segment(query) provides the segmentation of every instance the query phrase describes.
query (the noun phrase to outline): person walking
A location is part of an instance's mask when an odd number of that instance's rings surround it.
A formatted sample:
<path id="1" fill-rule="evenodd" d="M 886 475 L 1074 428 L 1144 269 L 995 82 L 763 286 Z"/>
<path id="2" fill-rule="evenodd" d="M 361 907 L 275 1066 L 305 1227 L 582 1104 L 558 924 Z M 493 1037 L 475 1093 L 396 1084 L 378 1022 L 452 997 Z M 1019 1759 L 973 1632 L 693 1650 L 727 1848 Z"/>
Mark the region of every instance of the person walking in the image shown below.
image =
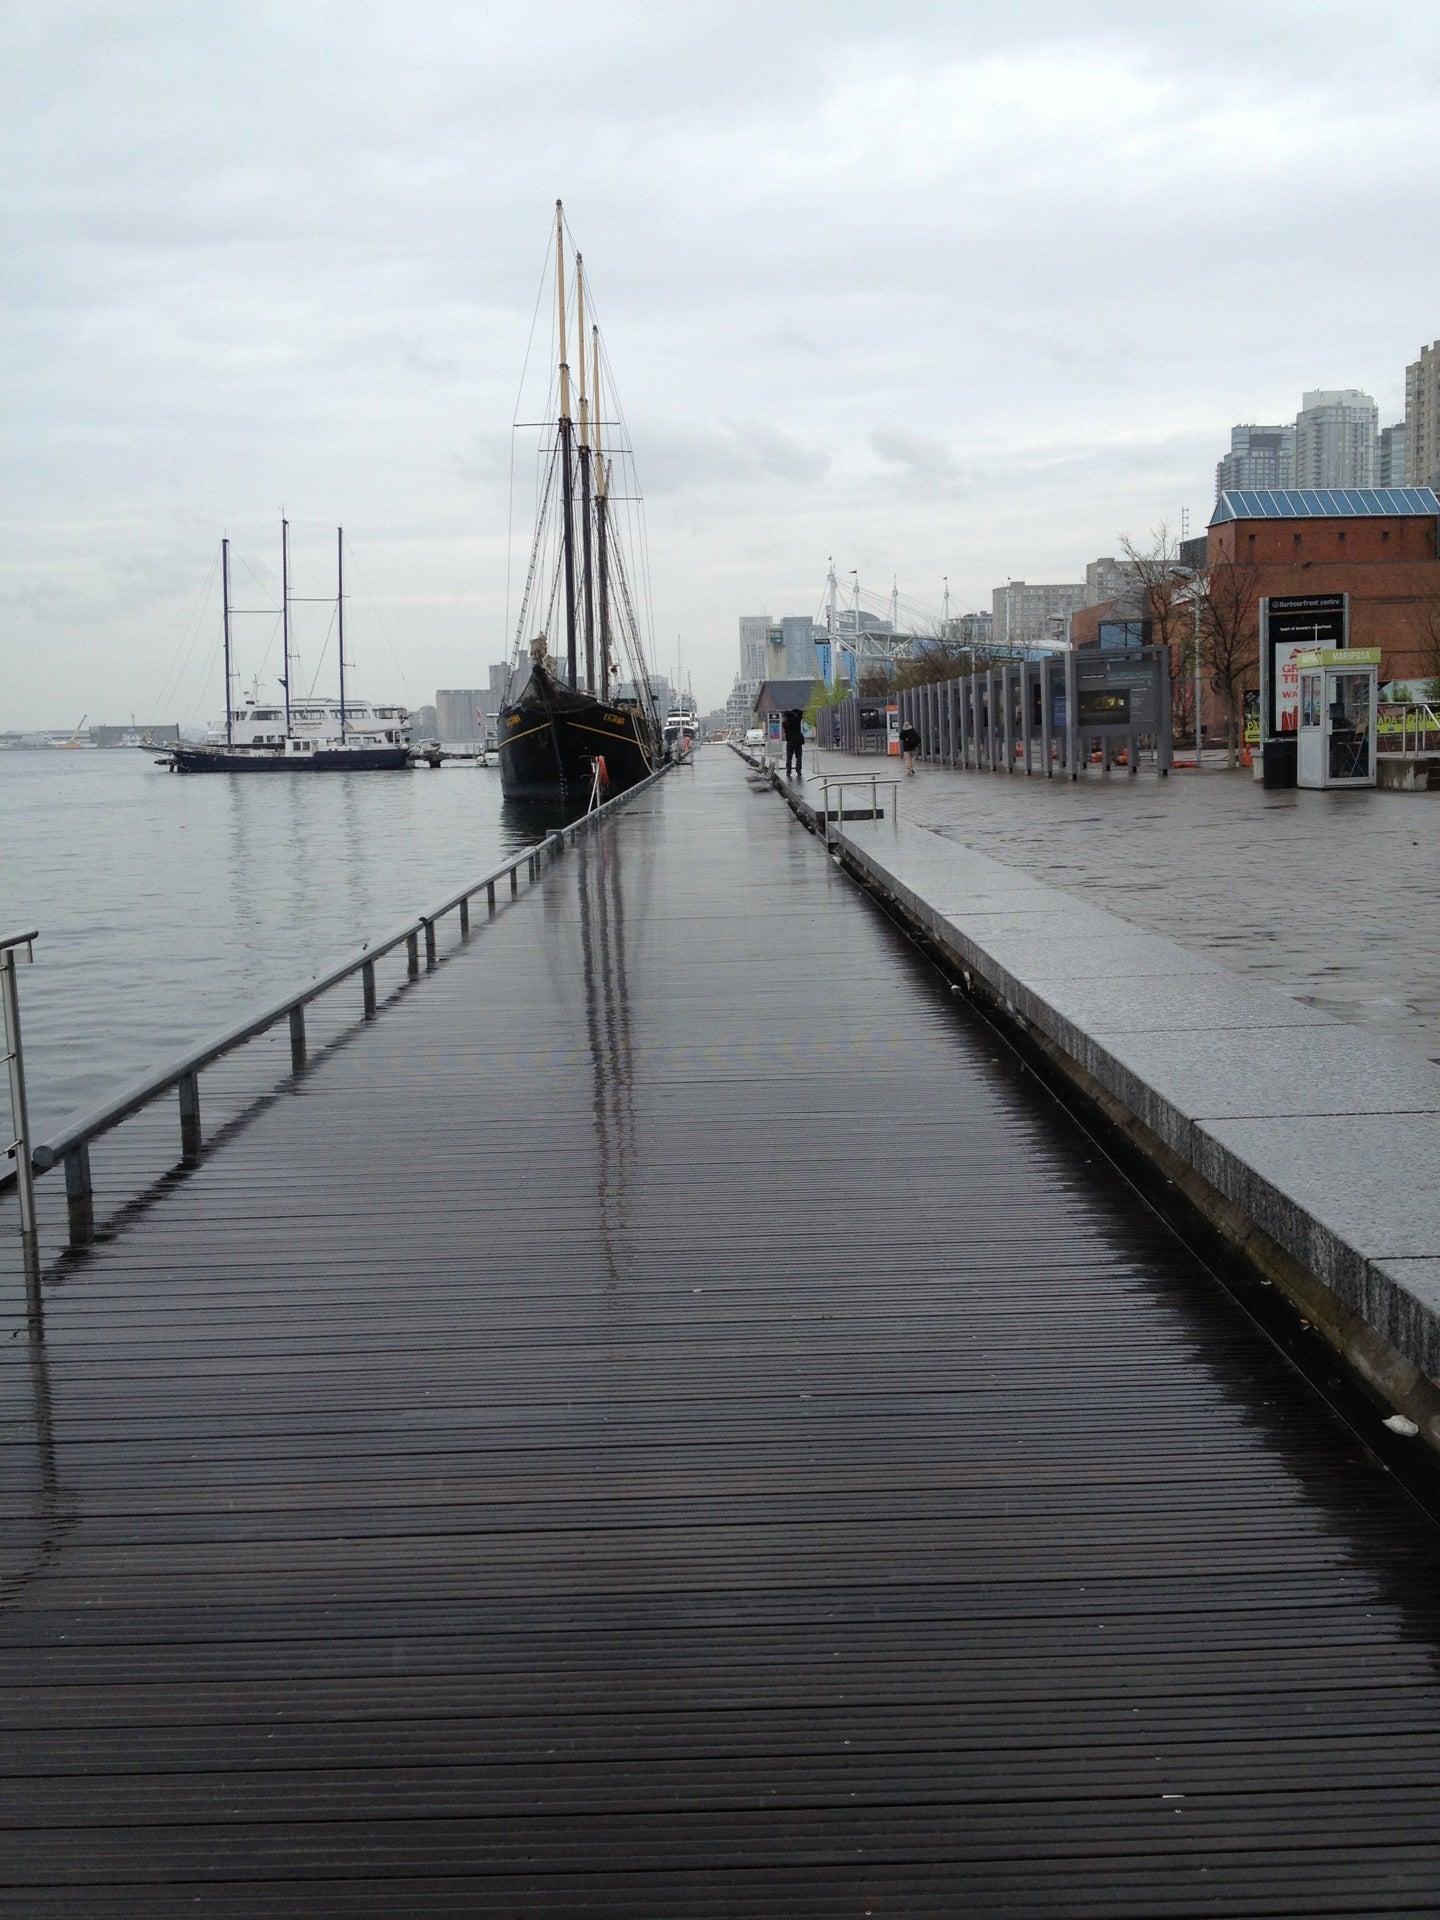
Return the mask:
<path id="1" fill-rule="evenodd" d="M 786 778 L 803 779 L 802 767 L 804 742 L 802 710 L 792 708 L 784 712 L 782 730 L 786 748 Z"/>
<path id="2" fill-rule="evenodd" d="M 911 724 L 907 723 L 900 730 L 899 739 L 906 765 L 906 777 L 913 777 L 915 773 L 915 754 L 921 743 L 920 732 Z"/>

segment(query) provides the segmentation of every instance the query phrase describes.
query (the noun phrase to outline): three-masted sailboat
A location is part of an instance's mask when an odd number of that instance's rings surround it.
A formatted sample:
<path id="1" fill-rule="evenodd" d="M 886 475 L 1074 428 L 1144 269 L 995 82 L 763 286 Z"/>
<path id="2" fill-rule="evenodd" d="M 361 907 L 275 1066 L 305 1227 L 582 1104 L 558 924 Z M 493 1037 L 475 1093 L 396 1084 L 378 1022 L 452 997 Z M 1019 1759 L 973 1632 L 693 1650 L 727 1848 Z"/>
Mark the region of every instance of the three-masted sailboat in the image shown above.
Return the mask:
<path id="1" fill-rule="evenodd" d="M 498 718 L 498 751 L 503 791 L 509 796 L 583 802 L 596 792 L 619 792 L 654 770 L 664 755 L 661 730 L 624 562 L 610 519 L 612 464 L 605 456 L 601 402 L 601 352 L 598 326 L 586 330 L 586 291 L 583 258 L 575 254 L 576 327 L 579 361 L 574 380 L 569 362 L 565 227 L 562 202 L 556 201 L 555 266 L 558 325 L 558 416 L 544 480 L 511 671 L 512 687 L 527 673 L 517 695 L 502 702 Z M 564 664 L 552 659 L 544 630 L 524 646 L 539 591 L 546 591 L 550 613 L 560 601 L 566 638 Z M 540 567 L 551 521 L 558 510 L 559 522 L 552 567 Z M 630 691 L 621 694 L 616 650 L 626 658 Z"/>
<path id="2" fill-rule="evenodd" d="M 335 610 L 339 666 L 338 699 L 291 694 L 292 652 L 290 633 L 289 522 L 282 518 L 281 541 L 283 668 L 280 680 L 284 701 L 268 704 L 253 698 L 237 704 L 233 697 L 234 679 L 229 539 L 221 540 L 222 636 L 225 706 L 224 731 L 197 745 L 177 744 L 168 751 L 169 770 L 182 773 L 233 772 L 365 771 L 398 770 L 410 766 L 409 715 L 405 706 L 374 706 L 347 696 L 343 529 L 337 529 Z"/>

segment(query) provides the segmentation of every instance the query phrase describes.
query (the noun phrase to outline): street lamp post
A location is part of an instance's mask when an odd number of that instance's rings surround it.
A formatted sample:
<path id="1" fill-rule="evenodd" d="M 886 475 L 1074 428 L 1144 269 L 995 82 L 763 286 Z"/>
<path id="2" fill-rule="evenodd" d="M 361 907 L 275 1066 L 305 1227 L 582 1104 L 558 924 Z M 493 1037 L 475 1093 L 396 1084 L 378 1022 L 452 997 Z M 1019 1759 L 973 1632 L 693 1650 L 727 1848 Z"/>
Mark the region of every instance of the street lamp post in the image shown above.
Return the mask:
<path id="1" fill-rule="evenodd" d="M 1195 727 L 1195 752 L 1197 773 L 1203 770 L 1202 749 L 1202 716 L 1203 682 L 1201 650 L 1201 616 L 1199 575 L 1192 570 L 1192 602 L 1193 624 Z"/>
<path id="2" fill-rule="evenodd" d="M 1198 568 L 1175 564 L 1168 570 L 1172 578 L 1189 580 L 1190 586 L 1193 622 L 1194 688 L 1194 739 L 1196 772 L 1202 771 L 1202 718 L 1203 676 L 1201 652 L 1201 599 L 1200 584 L 1202 576 Z"/>

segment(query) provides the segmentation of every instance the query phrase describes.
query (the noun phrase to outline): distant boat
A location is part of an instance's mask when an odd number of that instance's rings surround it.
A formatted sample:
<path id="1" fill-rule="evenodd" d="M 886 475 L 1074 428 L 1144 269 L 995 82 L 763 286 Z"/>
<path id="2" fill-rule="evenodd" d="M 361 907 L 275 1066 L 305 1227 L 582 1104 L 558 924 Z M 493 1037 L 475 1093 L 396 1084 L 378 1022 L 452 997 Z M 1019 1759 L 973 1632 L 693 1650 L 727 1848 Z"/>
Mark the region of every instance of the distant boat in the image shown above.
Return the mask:
<path id="1" fill-rule="evenodd" d="M 664 751 L 624 565 L 612 535 L 609 512 L 611 467 L 603 451 L 598 327 L 586 337 L 584 261 L 575 255 L 576 325 L 579 348 L 578 424 L 572 415 L 563 206 L 556 201 L 555 243 L 559 393 L 556 441 L 545 473 L 519 634 L 526 633 L 537 584 L 548 606 L 561 605 L 566 644 L 565 662 L 552 661 L 543 630 L 529 644 L 528 674 L 517 696 L 501 703 L 496 737 L 503 791 L 507 796 L 582 801 L 596 791 L 618 792 L 638 782 L 661 763 Z M 633 700 L 611 697 L 612 645 L 618 638 L 640 697 Z M 535 557 L 544 550 L 547 525 L 558 508 L 560 523 L 549 577 L 537 581 Z"/>
<path id="2" fill-rule="evenodd" d="M 400 705 L 376 705 L 347 698 L 344 617 L 344 529 L 337 530 L 337 593 L 335 598 L 339 665 L 339 698 L 291 697 L 291 667 L 288 521 L 282 520 L 282 563 L 283 701 L 264 706 L 253 697 L 236 709 L 233 698 L 229 540 L 221 541 L 222 617 L 225 705 L 224 730 L 201 744 L 175 744 L 160 763 L 179 773 L 346 772 L 400 770 L 411 765 L 408 709 Z"/>
<path id="3" fill-rule="evenodd" d="M 662 730 L 663 741 L 673 758 L 682 758 L 692 750 L 699 735 L 698 719 L 693 706 L 682 698 L 681 704 L 666 715 Z"/>

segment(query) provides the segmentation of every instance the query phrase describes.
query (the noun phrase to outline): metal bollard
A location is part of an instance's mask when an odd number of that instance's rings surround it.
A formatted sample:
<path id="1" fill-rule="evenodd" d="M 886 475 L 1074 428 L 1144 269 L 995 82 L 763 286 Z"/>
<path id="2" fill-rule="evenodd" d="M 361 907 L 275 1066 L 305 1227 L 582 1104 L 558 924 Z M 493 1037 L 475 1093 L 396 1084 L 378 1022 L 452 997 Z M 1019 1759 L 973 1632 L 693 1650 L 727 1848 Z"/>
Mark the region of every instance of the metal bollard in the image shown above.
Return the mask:
<path id="1" fill-rule="evenodd" d="M 83 1142 L 64 1155 L 64 1164 L 69 1238 L 71 1245 L 89 1245 L 94 1239 L 93 1186 L 88 1145 Z"/>
<path id="2" fill-rule="evenodd" d="M 200 1162 L 202 1142 L 198 1084 L 198 1075 L 190 1072 L 177 1083 L 181 1139 L 181 1160 L 183 1165 L 194 1166 Z"/>

